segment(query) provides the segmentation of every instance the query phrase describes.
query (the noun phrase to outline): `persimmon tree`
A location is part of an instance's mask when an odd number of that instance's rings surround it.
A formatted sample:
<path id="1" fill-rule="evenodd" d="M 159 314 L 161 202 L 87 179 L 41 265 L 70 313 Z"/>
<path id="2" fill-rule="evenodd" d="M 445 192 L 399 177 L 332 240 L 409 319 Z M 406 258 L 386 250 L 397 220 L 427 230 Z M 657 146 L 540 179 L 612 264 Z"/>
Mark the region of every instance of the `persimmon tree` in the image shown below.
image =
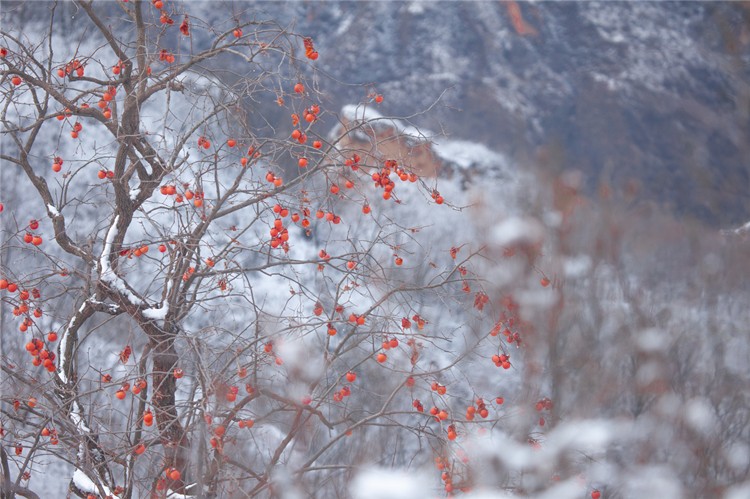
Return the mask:
<path id="1" fill-rule="evenodd" d="M 0 497 L 182 498 L 287 497 L 416 497 L 479 491 L 571 497 L 711 496 L 745 497 L 749 473 L 745 308 L 747 246 L 640 207 L 629 189 L 620 201 L 606 185 L 598 202 L 582 194 L 583 177 L 570 172 L 548 179 L 525 171 L 506 176 L 498 157 L 491 175 L 468 153 L 489 157 L 493 152 L 469 142 L 448 143 L 412 125 L 417 116 L 385 116 L 389 98 L 371 84 L 361 86 L 361 103 L 333 102 L 343 84 L 325 73 L 326 53 L 311 38 L 240 7 L 164 0 L 112 2 L 4 2 L 0 35 L 0 181 L 0 440 Z M 438 176 L 428 160 L 439 151 L 449 155 Z M 476 179 L 483 183 L 477 197 L 462 190 Z"/>
<path id="2" fill-rule="evenodd" d="M 437 191 L 435 178 L 421 178 L 410 164 L 409 145 L 426 138 L 372 111 L 385 98 L 365 87 L 363 102 L 341 115 L 324 105 L 339 84 L 315 69 L 319 56 L 313 40 L 248 12 L 229 15 L 223 24 L 208 23 L 190 13 L 190 2 L 125 0 L 115 3 L 21 3 L 15 9 L 16 21 L 30 8 L 44 8 L 32 30 L 5 21 L 0 36 L 1 59 L 3 192 L 1 289 L 3 306 L 2 413 L 2 471 L 5 496 L 38 497 L 35 471 L 60 464 L 76 497 L 247 497 L 276 494 L 279 487 L 342 492 L 354 464 L 371 460 L 402 465 L 436 459 L 448 492 L 469 485 L 468 477 L 450 472 L 456 455 L 443 449 L 480 421 L 495 422 L 502 401 L 496 389 L 478 394 L 471 379 L 444 374 L 477 361 L 510 376 L 510 345 L 520 344 L 511 301 L 502 302 L 507 314 L 486 318 L 485 305 L 495 310 L 470 264 L 480 248 L 446 239 L 445 247 L 426 246 L 420 236 L 428 228 L 405 222 L 416 205 L 428 205 L 449 217 L 461 212 Z M 75 8 L 76 30 L 60 35 L 61 10 Z M 386 156 L 384 144 L 401 140 L 403 155 Z M 383 139 L 382 126 L 399 131 Z"/>

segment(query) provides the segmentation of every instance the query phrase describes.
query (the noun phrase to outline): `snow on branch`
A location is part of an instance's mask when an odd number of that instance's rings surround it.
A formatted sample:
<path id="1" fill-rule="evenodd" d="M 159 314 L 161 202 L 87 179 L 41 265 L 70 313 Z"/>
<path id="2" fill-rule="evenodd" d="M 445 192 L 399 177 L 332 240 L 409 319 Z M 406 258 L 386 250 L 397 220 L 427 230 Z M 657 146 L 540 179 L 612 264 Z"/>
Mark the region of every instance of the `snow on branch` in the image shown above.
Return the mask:
<path id="1" fill-rule="evenodd" d="M 111 225 L 107 233 L 103 250 L 99 259 L 100 273 L 101 280 L 112 287 L 123 296 L 132 304 L 138 306 L 144 305 L 143 301 L 134 294 L 120 277 L 116 273 L 109 263 L 109 257 L 112 251 L 113 242 L 117 234 L 117 224 L 119 220 L 119 215 L 115 215 Z"/>

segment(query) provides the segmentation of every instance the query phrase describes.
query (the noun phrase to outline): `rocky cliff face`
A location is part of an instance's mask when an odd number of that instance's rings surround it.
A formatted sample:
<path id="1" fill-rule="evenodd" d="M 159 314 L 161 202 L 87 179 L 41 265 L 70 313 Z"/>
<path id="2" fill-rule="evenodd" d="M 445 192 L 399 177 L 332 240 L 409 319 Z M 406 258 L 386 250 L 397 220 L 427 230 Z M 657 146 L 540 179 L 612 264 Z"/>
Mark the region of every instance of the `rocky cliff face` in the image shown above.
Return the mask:
<path id="1" fill-rule="evenodd" d="M 418 124 L 483 143 L 524 163 L 555 170 L 575 168 L 584 171 L 590 190 L 602 182 L 622 186 L 634 180 L 645 196 L 663 203 L 681 213 L 714 224 L 732 224 L 750 217 L 750 7 L 743 3 L 644 2 L 423 2 L 318 2 L 256 3 L 251 6 L 288 24 L 296 20 L 295 30 L 313 36 L 321 55 L 317 66 L 346 82 L 360 83 L 378 82 L 376 89 L 387 97 L 381 108 L 385 113 L 417 112 L 440 100 L 434 112 L 414 118 Z M 362 99 L 364 89 L 354 86 L 349 93 L 331 96 L 338 106 Z"/>

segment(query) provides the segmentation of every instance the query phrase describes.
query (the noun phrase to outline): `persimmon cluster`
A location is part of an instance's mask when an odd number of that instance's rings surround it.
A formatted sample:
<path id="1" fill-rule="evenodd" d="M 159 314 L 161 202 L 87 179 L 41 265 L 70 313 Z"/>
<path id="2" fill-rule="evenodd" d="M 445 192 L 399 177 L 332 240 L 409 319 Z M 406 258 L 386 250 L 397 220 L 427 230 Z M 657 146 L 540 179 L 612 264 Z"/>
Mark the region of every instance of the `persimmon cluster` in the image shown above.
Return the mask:
<path id="1" fill-rule="evenodd" d="M 351 389 L 349 385 L 345 385 L 338 391 L 333 394 L 333 400 L 336 402 L 342 402 L 344 398 L 349 397 L 351 394 Z"/>
<path id="2" fill-rule="evenodd" d="M 28 230 L 25 234 L 23 238 L 24 242 L 28 244 L 33 244 L 34 246 L 38 246 L 42 244 L 43 240 L 40 235 L 34 234 L 29 231 L 36 231 L 39 227 L 39 223 L 36 219 L 32 219 L 27 227 Z"/>
<path id="3" fill-rule="evenodd" d="M 193 201 L 194 207 L 199 208 L 203 206 L 204 194 L 202 191 L 193 191 L 188 188 L 189 184 L 183 184 L 184 194 L 177 193 L 177 187 L 173 184 L 168 184 L 160 187 L 161 194 L 168 196 L 175 196 L 175 203 L 182 203 L 184 200 Z"/>
<path id="4" fill-rule="evenodd" d="M 34 325 L 34 321 L 31 317 L 32 313 L 35 318 L 40 318 L 43 314 L 41 308 L 35 308 L 33 312 L 30 312 L 29 304 L 27 303 L 30 298 L 38 299 L 42 296 L 37 288 L 33 288 L 31 292 L 27 290 L 20 290 L 16 284 L 9 282 L 5 279 L 0 279 L 0 290 L 7 290 L 12 293 L 17 291 L 20 302 L 13 310 L 13 314 L 17 317 L 24 316 L 24 319 L 19 327 L 20 332 L 26 332 L 30 327 Z"/>
<path id="5" fill-rule="evenodd" d="M 360 315 L 353 313 L 351 313 L 348 318 L 349 322 L 361 326 L 366 323 L 366 318 L 364 315 Z M 378 361 L 383 363 L 386 359 L 385 354 L 380 353 L 382 354 L 378 354 Z M 382 361 L 379 359 L 381 359 L 380 355 L 383 355 Z"/>
<path id="6" fill-rule="evenodd" d="M 476 405 L 472 404 L 467 407 L 466 416 L 466 420 L 472 421 L 477 413 L 484 419 L 488 418 L 489 412 L 483 399 L 478 397 L 475 401 Z"/>
<path id="7" fill-rule="evenodd" d="M 84 76 L 85 72 L 84 65 L 77 59 L 76 59 L 66 64 L 64 67 L 58 69 L 57 73 L 60 78 L 66 78 L 64 77 L 69 76 L 74 72 L 79 77 Z"/>
<path id="8" fill-rule="evenodd" d="M 45 344 L 40 338 L 34 338 L 25 345 L 26 351 L 33 357 L 32 364 L 37 367 L 43 365 L 49 372 L 53 372 L 56 368 L 54 363 L 56 356 L 54 352 L 46 348 L 45 349 Z"/>
<path id="9" fill-rule="evenodd" d="M 149 250 L 149 245 L 144 245 L 134 248 L 123 249 L 118 253 L 122 257 L 126 257 L 131 260 L 133 257 L 140 257 L 146 254 Z"/>
<path id="10" fill-rule="evenodd" d="M 142 378 L 138 378 L 134 383 L 131 388 L 131 392 L 135 395 L 139 395 L 141 391 L 145 390 L 146 389 L 148 385 L 146 380 Z"/>
<path id="11" fill-rule="evenodd" d="M 448 419 L 449 415 L 448 411 L 445 409 L 440 409 L 434 405 L 429 412 L 434 418 L 436 422 L 444 421 Z"/>
<path id="12" fill-rule="evenodd" d="M 195 272 L 195 267 L 191 266 L 183 274 L 182 278 L 184 282 L 188 281 L 192 276 Z"/>
<path id="13" fill-rule="evenodd" d="M 351 157 L 345 160 L 345 166 L 350 167 L 353 171 L 357 171 L 359 169 L 359 165 L 361 160 L 360 156 L 358 154 L 354 153 Z"/>
<path id="14" fill-rule="evenodd" d="M 166 49 L 161 49 L 159 55 L 159 60 L 165 62 L 169 64 L 171 64 L 175 62 L 175 56 L 170 52 Z"/>
<path id="15" fill-rule="evenodd" d="M 197 143 L 199 147 L 201 147 L 204 149 L 209 149 L 211 145 L 211 143 L 206 137 L 202 136 L 200 136 Z"/>
<path id="16" fill-rule="evenodd" d="M 489 334 L 494 337 L 497 336 L 502 332 L 508 343 L 515 343 L 517 347 L 521 347 L 522 341 L 520 331 L 521 325 L 516 319 L 516 312 L 518 305 L 511 296 L 504 296 L 501 301 L 502 306 L 507 310 L 502 312 L 500 317 L 493 327 Z"/>
<path id="17" fill-rule="evenodd" d="M 67 108 L 64 111 L 57 115 L 57 119 L 58 121 L 62 121 L 73 116 L 73 113 L 71 109 Z"/>
<path id="18" fill-rule="evenodd" d="M 310 217 L 310 210 L 306 207 L 302 207 L 302 214 L 295 212 L 291 214 L 291 219 L 293 223 L 299 223 L 303 228 L 307 229 L 310 225 L 310 221 L 308 217 Z M 283 207 L 277 203 L 273 208 L 273 212 L 280 216 L 282 218 L 286 218 L 290 213 L 288 208 Z"/>
<path id="19" fill-rule="evenodd" d="M 50 445 L 57 445 L 59 442 L 57 430 L 53 428 L 45 427 L 40 432 L 41 436 L 50 438 Z M 31 403 L 31 399 L 37 400 L 31 397 L 29 402 L 29 406 L 32 407 Z"/>
<path id="20" fill-rule="evenodd" d="M 265 344 L 263 348 L 264 352 L 274 357 L 274 361 L 277 365 L 281 365 L 284 363 L 280 357 L 276 356 L 273 349 L 274 347 L 273 341 L 270 341 Z M 255 391 L 248 385 L 246 385 L 246 390 L 248 390 L 248 393 L 252 393 L 251 390 Z"/>
<path id="21" fill-rule="evenodd" d="M 306 122 L 311 123 L 317 120 L 317 117 L 320 111 L 320 108 L 318 104 L 314 104 L 309 107 L 304 109 L 302 116 Z M 300 115 L 294 112 L 291 116 L 292 125 L 296 127 L 300 122 Z M 304 86 L 299 83 L 295 87 L 295 91 L 304 91 Z"/>
<path id="22" fill-rule="evenodd" d="M 73 125 L 71 133 L 71 138 L 76 139 L 79 137 L 79 133 L 82 131 L 83 127 L 81 123 L 77 121 L 73 124 Z"/>
<path id="23" fill-rule="evenodd" d="M 435 381 L 431 385 L 431 390 L 434 391 L 440 395 L 445 395 L 447 392 L 447 387 Z"/>
<path id="24" fill-rule="evenodd" d="M 389 177 L 393 173 L 398 176 L 401 181 L 417 182 L 418 176 L 414 173 L 410 174 L 398 166 L 398 161 L 390 159 L 385 161 L 384 166 L 379 172 L 373 173 L 371 177 L 376 188 L 381 188 L 384 190 L 383 194 L 383 198 L 387 200 L 391 198 L 393 189 L 395 188 L 395 182 Z"/>
<path id="25" fill-rule="evenodd" d="M 288 243 L 289 237 L 288 229 L 284 227 L 283 220 L 279 218 L 274 220 L 274 225 L 270 228 L 271 241 L 270 243 L 271 247 L 275 249 L 281 247 L 285 252 L 289 252 L 289 247 Z"/>
<path id="26" fill-rule="evenodd" d="M 492 361 L 497 367 L 501 367 L 504 369 L 510 369 L 511 365 L 510 360 L 510 354 L 496 354 L 492 356 Z"/>
<path id="27" fill-rule="evenodd" d="M 489 297 L 484 291 L 480 291 L 475 294 L 474 306 L 477 310 L 482 311 L 485 305 L 489 302 Z"/>
<path id="28" fill-rule="evenodd" d="M 444 199 L 442 195 L 440 195 L 439 191 L 435 189 L 431 192 L 431 196 L 436 203 L 437 204 L 442 204 L 444 203 Z"/>
<path id="29" fill-rule="evenodd" d="M 112 117 L 112 113 L 110 107 L 109 108 L 110 103 L 114 98 L 116 96 L 117 90 L 115 86 L 108 86 L 107 90 L 103 93 L 101 98 L 97 105 L 101 109 L 103 114 L 106 119 L 110 119 Z"/>
<path id="30" fill-rule="evenodd" d="M 303 41 L 306 53 L 306 57 L 312 60 L 316 60 L 319 56 L 318 52 L 316 51 L 314 47 L 312 38 L 306 37 Z"/>
<path id="31" fill-rule="evenodd" d="M 52 169 L 55 173 L 60 172 L 64 161 L 61 157 L 57 156 L 55 156 L 53 160 Z"/>
<path id="32" fill-rule="evenodd" d="M 266 180 L 270 183 L 271 183 L 276 187 L 280 187 L 283 185 L 283 181 L 282 177 L 278 176 L 276 176 L 273 172 L 269 171 L 266 175 Z"/>
<path id="33" fill-rule="evenodd" d="M 411 318 L 417 325 L 418 330 L 423 330 L 425 325 L 429 322 L 418 314 L 416 314 Z M 410 329 L 413 323 L 407 317 L 403 317 L 401 323 L 402 329 Z"/>
<path id="34" fill-rule="evenodd" d="M 164 25 L 170 26 L 174 24 L 174 20 L 170 17 L 169 16 L 165 10 L 162 10 L 160 16 L 160 23 Z"/>
<path id="35" fill-rule="evenodd" d="M 553 407 L 553 402 L 548 397 L 544 397 L 535 403 L 535 408 L 537 412 L 550 411 Z M 540 427 L 545 425 L 545 419 L 543 415 L 540 415 L 538 423 Z"/>
<path id="36" fill-rule="evenodd" d="M 397 348 L 399 345 L 399 341 L 396 337 L 388 339 L 387 337 L 382 341 L 381 345 L 384 350 L 387 350 Z"/>

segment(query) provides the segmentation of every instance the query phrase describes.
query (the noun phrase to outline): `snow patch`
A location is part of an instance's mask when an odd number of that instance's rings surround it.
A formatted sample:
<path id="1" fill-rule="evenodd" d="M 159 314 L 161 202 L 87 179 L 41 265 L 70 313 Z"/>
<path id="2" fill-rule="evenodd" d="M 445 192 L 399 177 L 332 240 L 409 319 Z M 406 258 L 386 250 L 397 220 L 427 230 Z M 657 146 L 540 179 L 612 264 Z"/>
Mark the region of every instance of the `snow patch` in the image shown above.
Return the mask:
<path id="1" fill-rule="evenodd" d="M 101 270 L 101 279 L 106 282 L 111 283 L 118 278 L 110 266 L 108 258 L 112 250 L 113 241 L 117 234 L 117 230 L 116 227 L 119 220 L 119 215 L 114 217 L 114 218 L 105 238 L 105 244 L 100 257 L 99 262 Z"/>
<path id="2" fill-rule="evenodd" d="M 164 320 L 169 310 L 169 305 L 165 302 L 163 305 L 157 308 L 149 308 L 144 310 L 143 313 L 144 317 L 154 320 Z"/>
<path id="3" fill-rule="evenodd" d="M 354 20 L 354 16 L 346 16 L 339 24 L 339 26 L 336 31 L 334 36 L 337 37 L 341 36 L 346 33 L 349 28 Z"/>
<path id="4" fill-rule="evenodd" d="M 493 166 L 497 167 L 501 166 L 505 166 L 507 162 L 504 156 L 490 149 L 484 145 L 475 142 L 460 140 L 445 140 L 433 144 L 433 151 L 443 160 L 454 163 L 462 169 L 466 169 L 480 165 Z"/>
<path id="5" fill-rule="evenodd" d="M 732 486 L 726 492 L 723 499 L 745 499 L 750 496 L 750 481 L 741 484 Z"/>
<path id="6" fill-rule="evenodd" d="M 696 431 L 704 435 L 710 435 L 715 429 L 719 427 L 715 411 L 713 406 L 708 400 L 700 398 L 693 398 L 685 404 L 684 416 L 686 423 Z"/>
<path id="7" fill-rule="evenodd" d="M 53 205 L 49 204 L 47 206 L 47 210 L 49 214 L 52 218 L 59 217 L 60 215 L 59 211 L 53 206 Z"/>
<path id="8" fill-rule="evenodd" d="M 98 498 L 99 489 L 89 477 L 80 469 L 76 469 L 72 478 L 76 487 L 83 492 L 96 494 Z M 108 487 L 102 485 L 102 489 L 105 495 L 116 499 L 121 496 L 114 495 Z"/>
<path id="9" fill-rule="evenodd" d="M 650 329 L 643 330 L 636 340 L 638 348 L 642 351 L 648 353 L 657 353 L 661 351 L 666 351 L 669 344 L 669 336 L 664 332 L 655 328 L 648 328 Z"/>
<path id="10" fill-rule="evenodd" d="M 192 499 L 196 496 L 190 495 L 186 495 L 175 492 L 170 489 L 169 488 L 166 495 L 166 499 Z M 186 488 L 190 488 L 194 486 L 196 484 L 192 484 L 185 487 Z"/>
<path id="11" fill-rule="evenodd" d="M 400 470 L 381 468 L 370 468 L 362 471 L 354 478 L 350 490 L 351 495 L 355 499 L 412 499 L 416 497 L 424 497 L 426 491 L 431 490 L 430 482 L 423 474 Z"/>
<path id="12" fill-rule="evenodd" d="M 400 135 L 406 138 L 421 141 L 428 141 L 434 134 L 424 129 L 420 129 L 404 123 L 400 120 L 390 118 L 386 118 L 372 107 L 363 105 L 345 105 L 342 109 L 341 113 L 343 118 L 355 125 L 359 125 L 365 123 L 370 127 L 374 129 L 381 128 L 392 128 Z"/>
<path id="13" fill-rule="evenodd" d="M 115 215 L 111 225 L 107 233 L 103 250 L 99 259 L 100 271 L 100 276 L 101 280 L 115 288 L 120 294 L 124 296 L 134 305 L 143 305 L 143 302 L 131 292 L 123 280 L 114 272 L 109 263 L 109 256 L 112 251 L 112 245 L 117 233 L 117 224 L 119 220 L 119 215 Z"/>
<path id="14" fill-rule="evenodd" d="M 66 362 L 66 356 L 67 344 L 69 340 L 69 332 L 73 325 L 76 318 L 83 313 L 87 303 L 85 300 L 79 309 L 70 320 L 67 326 L 62 333 L 62 337 L 60 340 L 58 353 L 59 358 L 58 362 L 57 373 L 63 383 L 67 384 L 68 380 L 64 370 L 64 366 Z"/>
<path id="15" fill-rule="evenodd" d="M 583 254 L 564 259 L 563 266 L 565 276 L 569 278 L 575 278 L 584 277 L 590 270 L 592 266 L 591 258 L 587 255 Z"/>
<path id="16" fill-rule="evenodd" d="M 408 13 L 413 15 L 417 15 L 421 14 L 425 12 L 425 8 L 423 2 L 419 1 L 414 1 L 409 3 L 407 7 L 407 11 Z"/>
<path id="17" fill-rule="evenodd" d="M 521 244 L 526 244 L 533 245 L 539 243 L 543 239 L 544 231 L 542 225 L 534 218 L 509 217 L 496 225 L 491 232 L 491 241 L 497 245 L 506 247 Z"/>
<path id="18" fill-rule="evenodd" d="M 83 418 L 82 414 L 82 410 L 77 401 L 74 400 L 72 405 L 70 414 L 70 418 L 80 433 L 91 433 L 90 428 L 86 424 Z"/>

